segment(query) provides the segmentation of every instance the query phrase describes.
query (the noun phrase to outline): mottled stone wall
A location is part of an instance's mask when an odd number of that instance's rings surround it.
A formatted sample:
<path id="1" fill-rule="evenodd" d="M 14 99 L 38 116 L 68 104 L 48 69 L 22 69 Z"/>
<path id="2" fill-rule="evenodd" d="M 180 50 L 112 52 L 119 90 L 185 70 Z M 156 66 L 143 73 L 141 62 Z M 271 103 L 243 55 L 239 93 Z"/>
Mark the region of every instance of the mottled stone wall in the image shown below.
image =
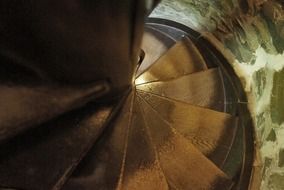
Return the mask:
<path id="1" fill-rule="evenodd" d="M 284 4 L 282 0 L 195 0 L 164 0 L 152 14 L 151 16 L 169 19 L 182 23 L 202 33 L 210 32 L 227 51 L 227 55 L 230 56 L 231 63 L 237 73 L 242 80 L 249 99 L 248 105 L 255 123 L 256 139 L 256 145 L 260 154 L 261 168 L 260 173 L 255 173 L 262 178 L 261 183 L 261 189 L 278 190 L 284 189 L 284 68 Z M 256 159 L 256 166 L 260 164 Z"/>

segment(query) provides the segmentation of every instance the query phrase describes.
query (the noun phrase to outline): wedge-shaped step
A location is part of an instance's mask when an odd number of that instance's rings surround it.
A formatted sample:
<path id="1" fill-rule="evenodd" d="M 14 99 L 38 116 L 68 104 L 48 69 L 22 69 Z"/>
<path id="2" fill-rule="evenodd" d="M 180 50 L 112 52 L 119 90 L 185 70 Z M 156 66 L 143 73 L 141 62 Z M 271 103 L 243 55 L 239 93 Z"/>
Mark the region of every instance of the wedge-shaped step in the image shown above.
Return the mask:
<path id="1" fill-rule="evenodd" d="M 82 164 L 69 180 L 63 189 L 70 190 L 80 189 L 84 190 L 101 189 L 168 189 L 168 186 L 156 156 L 153 146 L 150 141 L 141 112 L 136 101 L 133 103 L 133 98 L 128 98 L 124 107 L 121 111 L 110 130 L 105 132 L 106 133 L 96 145 Z"/>
<path id="2" fill-rule="evenodd" d="M 149 92 L 166 97 L 168 97 L 176 100 L 180 100 L 191 104 L 213 109 L 215 110 L 222 111 L 224 110 L 224 93 L 223 84 L 220 76 L 219 69 L 216 68 L 180 77 L 176 79 L 165 81 L 153 82 L 136 86 L 137 89 Z"/>
<path id="3" fill-rule="evenodd" d="M 108 87 L 106 83 L 102 82 L 83 87 L 41 86 L 7 86 L 1 85 L 0 88 L 0 136 L 0 141 L 7 139 L 21 132 L 34 125 L 37 125 L 61 114 L 65 112 L 81 106 L 92 99 L 102 95 L 108 91 Z"/>
<path id="4" fill-rule="evenodd" d="M 143 117 L 138 105 L 137 101 L 135 101 L 133 113 L 132 123 L 129 132 L 128 144 L 127 149 L 125 163 L 123 170 L 121 182 L 120 187 L 122 189 L 134 190 L 155 189 L 161 189 L 165 190 L 168 189 L 168 185 L 156 155 L 152 144 L 148 135 Z"/>
<path id="5" fill-rule="evenodd" d="M 159 59 L 147 70 L 136 79 L 136 84 L 141 84 L 153 81 L 173 79 L 174 78 L 188 74 L 204 70 L 207 68 L 204 60 L 195 46 L 186 36 L 182 41 L 178 42 Z"/>
<path id="6" fill-rule="evenodd" d="M 169 48 L 175 44 L 175 41 L 167 35 L 151 27 L 146 26 L 142 41 L 141 48 L 144 51 L 145 55 L 144 59 L 136 74 L 138 76 L 142 73 L 151 65 L 161 57 Z"/>
<path id="7" fill-rule="evenodd" d="M 231 146 L 234 140 L 235 132 L 237 128 L 238 123 L 238 119 L 228 114 L 215 111 L 195 106 L 190 105 L 183 102 L 177 101 L 159 96 L 140 91 L 138 92 L 139 96 L 149 103 L 152 107 L 163 119 L 167 123 L 174 128 L 181 134 L 189 140 L 197 148 L 219 167 L 222 167 L 231 149 Z"/>
<path id="8" fill-rule="evenodd" d="M 79 189 L 83 190 L 102 189 L 116 189 L 120 181 L 122 170 L 125 164 L 125 158 L 128 140 L 128 137 L 131 119 L 132 118 L 133 92 L 128 97 L 123 107 L 120 111 L 121 112 L 104 132 L 104 133 L 94 147 L 90 151 L 85 158 L 74 172 L 65 185 L 63 189 L 70 190 L 75 190 Z"/>
<path id="9" fill-rule="evenodd" d="M 140 105 L 142 108 L 145 121 L 153 143 L 157 151 L 161 167 L 168 182 L 174 189 L 229 189 L 233 182 L 215 165 L 209 160 L 189 141 L 184 137 L 178 133 L 158 115 L 146 101 L 139 97 Z"/>
<path id="10" fill-rule="evenodd" d="M 39 190 L 59 189 L 73 170 L 91 147 L 102 131 L 106 122 L 110 116 L 114 106 L 109 106 L 89 105 L 88 107 L 63 116 L 40 127 L 27 132 L 21 136 L 19 136 L 0 146 L 0 187 L 9 187 L 18 189 Z"/>

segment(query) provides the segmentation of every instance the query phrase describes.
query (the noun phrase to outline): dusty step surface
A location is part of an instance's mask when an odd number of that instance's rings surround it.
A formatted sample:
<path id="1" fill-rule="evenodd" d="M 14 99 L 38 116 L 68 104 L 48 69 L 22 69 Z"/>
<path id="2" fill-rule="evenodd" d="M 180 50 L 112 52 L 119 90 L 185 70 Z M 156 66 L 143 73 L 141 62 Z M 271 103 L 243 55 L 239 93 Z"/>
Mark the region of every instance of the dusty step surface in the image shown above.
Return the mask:
<path id="1" fill-rule="evenodd" d="M 61 114 L 84 105 L 92 99 L 101 96 L 108 91 L 108 87 L 106 83 L 103 82 L 81 87 L 53 86 L 44 85 L 30 86 L 25 86 L 21 85 L 17 86 L 0 85 L 0 105 L 1 103 L 0 112 L 0 141 L 6 140 L 27 129 L 33 126 L 49 120 Z"/>
<path id="2" fill-rule="evenodd" d="M 120 182 L 121 175 L 125 160 L 125 156 L 127 147 L 128 140 L 128 136 L 130 125 L 132 115 L 134 97 L 132 92 L 127 98 L 124 105 L 120 111 L 122 114 L 115 118 L 108 127 L 95 145 L 90 151 L 85 159 L 83 159 L 79 166 L 68 180 L 63 189 L 69 190 L 86 189 L 86 190 L 95 188 L 99 189 L 115 189 Z"/>
<path id="3" fill-rule="evenodd" d="M 162 56 L 154 63 L 146 70 L 136 79 L 136 84 L 141 84 L 153 81 L 162 80 L 166 80 L 174 78 L 188 74 L 200 71 L 207 69 L 206 63 L 193 43 L 186 36 L 180 41 L 178 42 L 172 47 Z"/>
<path id="4" fill-rule="evenodd" d="M 184 137 L 178 133 L 169 125 L 154 111 L 150 105 L 141 98 L 139 98 L 140 106 L 142 107 L 142 111 L 149 133 L 158 155 L 161 167 L 168 182 L 173 188 L 180 189 L 221 189 L 227 189 L 232 186 L 232 182 L 227 175 L 220 170 L 214 163 L 209 160 L 189 141 Z"/>
<path id="5" fill-rule="evenodd" d="M 176 129 L 179 133 L 185 137 L 208 158 L 215 163 L 218 167 L 222 167 L 231 149 L 232 144 L 234 140 L 236 130 L 238 126 L 238 119 L 228 114 L 211 110 L 177 101 L 167 98 L 148 93 L 142 91 L 138 91 L 139 96 L 149 103 L 153 109 L 157 112 L 162 119 L 172 127 Z"/>
<path id="6" fill-rule="evenodd" d="M 131 124 L 131 128 L 129 130 L 128 144 L 127 148 L 124 168 L 123 170 L 121 183 L 119 188 L 124 189 L 161 189 L 168 189 L 168 185 L 162 169 L 159 162 L 158 157 L 155 152 L 155 150 L 148 133 L 143 116 L 136 99 L 134 103 L 133 112 L 133 116 Z"/>
<path id="7" fill-rule="evenodd" d="M 191 189 L 208 189 L 229 188 L 232 184 L 231 179 L 203 154 L 194 143 L 190 141 L 167 122 L 150 106 L 148 98 L 143 97 L 143 92 L 132 92 L 129 96 L 117 118 L 114 122 L 111 130 L 105 133 L 90 153 L 87 160 L 83 164 L 72 176 L 68 181 L 64 189 L 77 189 L 90 190 L 94 188 L 123 189 Z"/>
<path id="8" fill-rule="evenodd" d="M 115 108 L 115 105 L 104 106 L 94 105 L 94 106 L 67 114 L 45 124 L 45 125 L 27 132 L 24 134 L 15 138 L 0 146 L 0 187 L 12 187 L 17 189 L 42 190 L 59 189 L 74 169 L 94 143 L 102 131 L 106 122 Z"/>
<path id="9" fill-rule="evenodd" d="M 75 172 L 64 187 L 64 189 L 78 189 L 90 190 L 95 188 L 98 189 L 168 189 L 168 184 L 160 167 L 158 159 L 146 130 L 144 120 L 139 107 L 138 106 L 137 98 L 132 93 L 127 100 L 124 107 L 117 118 L 112 125 L 111 130 L 106 133 L 96 145 L 93 150 L 89 153 L 89 157 L 80 169 Z"/>
<path id="10" fill-rule="evenodd" d="M 142 40 L 141 47 L 145 54 L 145 56 L 141 65 L 138 69 L 136 76 L 138 76 L 142 73 L 147 69 L 164 54 L 166 53 L 169 48 L 175 44 L 175 41 L 167 35 L 161 32 L 154 28 L 147 26 L 145 26 L 144 33 Z"/>
<path id="11" fill-rule="evenodd" d="M 213 109 L 219 111 L 224 111 L 224 92 L 222 80 L 220 77 L 219 68 L 215 68 L 204 71 L 196 73 L 183 76 L 172 80 L 152 82 L 135 86 L 139 90 L 150 92 L 159 95 L 171 98 L 176 100 L 180 100 L 190 104 L 196 105 L 207 108 Z"/>

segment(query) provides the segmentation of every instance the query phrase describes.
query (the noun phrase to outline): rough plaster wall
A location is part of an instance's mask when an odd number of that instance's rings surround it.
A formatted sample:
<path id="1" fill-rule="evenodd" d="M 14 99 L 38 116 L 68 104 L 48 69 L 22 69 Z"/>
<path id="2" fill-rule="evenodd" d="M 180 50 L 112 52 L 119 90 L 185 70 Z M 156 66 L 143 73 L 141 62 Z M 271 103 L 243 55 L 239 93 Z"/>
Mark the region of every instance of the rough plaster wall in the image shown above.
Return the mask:
<path id="1" fill-rule="evenodd" d="M 249 105 L 255 125 L 257 147 L 259 147 L 261 162 L 263 166 L 259 174 L 262 179 L 261 184 L 261 189 L 266 190 L 284 190 L 284 68 L 284 4 L 282 0 L 187 0 L 164 0 L 152 14 L 151 16 L 169 19 L 182 23 L 200 32 L 211 32 L 233 56 L 231 63 L 239 77 L 242 79 L 245 90 L 249 98 Z"/>

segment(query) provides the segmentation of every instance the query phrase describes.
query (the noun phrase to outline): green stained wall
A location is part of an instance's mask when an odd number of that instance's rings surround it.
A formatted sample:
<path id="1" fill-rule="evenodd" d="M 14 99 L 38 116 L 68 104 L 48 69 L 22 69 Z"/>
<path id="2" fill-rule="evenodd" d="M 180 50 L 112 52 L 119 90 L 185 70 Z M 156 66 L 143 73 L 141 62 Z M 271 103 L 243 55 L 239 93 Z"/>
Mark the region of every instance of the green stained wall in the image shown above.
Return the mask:
<path id="1" fill-rule="evenodd" d="M 244 88 L 249 98 L 249 106 L 255 125 L 257 147 L 259 147 L 259 150 L 262 168 L 260 173 L 256 174 L 262 178 L 261 183 L 261 189 L 266 190 L 284 190 L 284 68 L 284 3 L 280 0 L 185 0 L 164 0 L 150 16 L 169 19 L 186 25 L 200 32 L 210 32 L 233 56 L 231 63 L 239 77 L 242 79 Z"/>

